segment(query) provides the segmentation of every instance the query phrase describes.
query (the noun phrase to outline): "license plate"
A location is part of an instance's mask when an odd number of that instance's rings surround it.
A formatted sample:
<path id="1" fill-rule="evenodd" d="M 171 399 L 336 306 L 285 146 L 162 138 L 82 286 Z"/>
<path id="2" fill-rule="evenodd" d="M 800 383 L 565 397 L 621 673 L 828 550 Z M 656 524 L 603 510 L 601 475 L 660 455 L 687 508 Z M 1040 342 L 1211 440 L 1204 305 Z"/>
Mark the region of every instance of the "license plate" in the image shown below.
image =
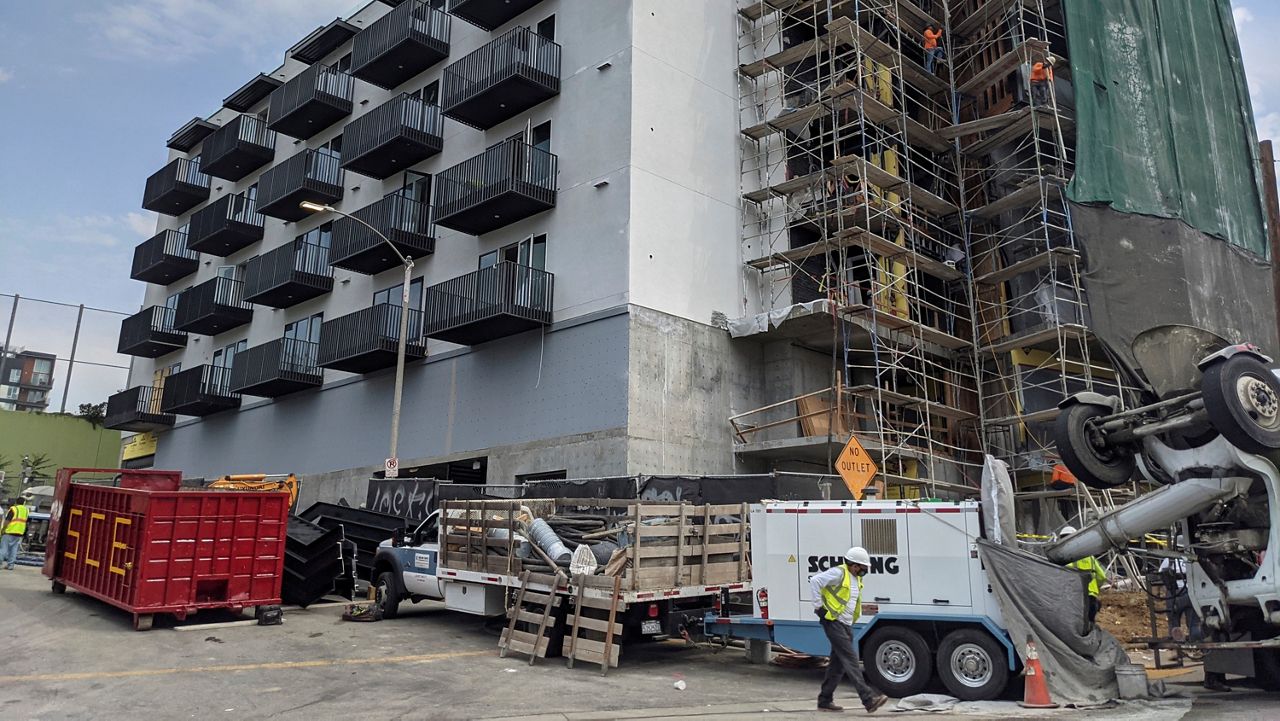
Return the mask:
<path id="1" fill-rule="evenodd" d="M 656 635 L 662 633 L 661 621 L 655 620 L 646 620 L 641 622 L 641 632 L 645 635 Z"/>

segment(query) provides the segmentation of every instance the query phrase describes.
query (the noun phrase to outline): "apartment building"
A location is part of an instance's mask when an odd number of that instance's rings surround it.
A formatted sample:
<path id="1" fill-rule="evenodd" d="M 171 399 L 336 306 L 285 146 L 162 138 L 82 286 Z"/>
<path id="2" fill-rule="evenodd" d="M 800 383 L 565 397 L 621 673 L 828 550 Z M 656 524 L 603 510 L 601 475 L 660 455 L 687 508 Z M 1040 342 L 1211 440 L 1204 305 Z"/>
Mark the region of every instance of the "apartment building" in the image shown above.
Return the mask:
<path id="1" fill-rule="evenodd" d="M 168 158 L 146 184 L 143 207 L 161 214 L 156 236 L 136 247 L 131 277 L 147 283 L 143 310 L 122 324 L 119 350 L 136 357 L 128 389 L 109 400 L 109 427 L 158 433 L 155 465 L 206 476 L 231 472 L 286 471 L 308 475 L 312 488 L 369 478 L 387 455 L 403 269 L 371 225 L 414 260 L 399 462 L 437 476 L 454 470 L 490 481 L 627 474 L 731 472 L 737 469 L 724 421 L 752 390 L 719 319 L 749 312 L 739 271 L 737 138 L 736 125 L 736 20 L 730 0 L 679 6 L 654 0 L 452 0 L 383 0 L 319 28 L 288 50 L 282 66 L 249 79 L 210 116 L 193 119 L 170 137 Z M 353 217 L 302 210 L 301 201 L 324 202 Z"/>
<path id="2" fill-rule="evenodd" d="M 0 366 L 0 410 L 43 412 L 48 407 L 50 394 L 53 388 L 53 371 L 57 355 L 33 351 L 13 349 L 15 350 L 0 350 L 3 355 L 3 362 Z"/>

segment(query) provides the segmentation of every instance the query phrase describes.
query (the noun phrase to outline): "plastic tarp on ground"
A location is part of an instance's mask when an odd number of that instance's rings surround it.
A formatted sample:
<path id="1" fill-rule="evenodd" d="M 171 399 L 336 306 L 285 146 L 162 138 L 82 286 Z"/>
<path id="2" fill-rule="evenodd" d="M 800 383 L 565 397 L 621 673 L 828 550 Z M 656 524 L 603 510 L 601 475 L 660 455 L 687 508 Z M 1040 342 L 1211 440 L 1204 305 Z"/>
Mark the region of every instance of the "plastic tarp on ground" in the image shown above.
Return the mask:
<path id="1" fill-rule="evenodd" d="M 1251 107 L 1229 0 L 1064 0 L 1064 6 L 1078 118 L 1078 143 L 1075 172 L 1067 197 L 1080 203 L 1105 203 L 1121 211 L 1183 220 L 1194 228 L 1268 257 L 1257 149 Z"/>
<path id="2" fill-rule="evenodd" d="M 1082 706 L 1097 705 L 1116 699 L 1119 695 L 1115 672 L 1115 665 L 1130 663 L 1127 655 L 1115 637 L 1087 621 L 1087 577 L 1082 573 L 1053 564 L 1037 556 L 980 539 L 978 543 L 981 559 L 999 603 L 1005 624 L 1016 647 L 1025 662 L 1026 643 L 1029 638 L 1035 642 L 1051 697 L 1055 702 Z"/>
<path id="3" fill-rule="evenodd" d="M 1177 220 L 1126 213 L 1104 206 L 1085 206 L 1072 203 L 1071 212 L 1074 227 L 1085 248 L 1085 269 L 1082 277 L 1089 304 L 1091 328 L 1129 368 L 1136 364 L 1129 347 L 1138 333 L 1160 324 L 1185 324 L 1204 328 L 1234 342 L 1251 341 L 1273 355 L 1280 352 L 1274 304 L 1271 265 L 1257 255 L 1215 239 Z"/>

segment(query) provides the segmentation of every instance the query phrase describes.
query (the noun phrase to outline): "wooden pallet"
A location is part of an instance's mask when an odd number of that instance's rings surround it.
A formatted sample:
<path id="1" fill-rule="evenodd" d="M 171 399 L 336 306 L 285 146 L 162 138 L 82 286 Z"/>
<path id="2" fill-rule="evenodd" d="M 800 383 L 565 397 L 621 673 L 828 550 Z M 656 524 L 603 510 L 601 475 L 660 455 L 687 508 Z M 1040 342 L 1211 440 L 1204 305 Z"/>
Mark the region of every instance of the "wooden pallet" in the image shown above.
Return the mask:
<path id="1" fill-rule="evenodd" d="M 616 576 L 611 578 L 578 574 L 574 579 L 574 605 L 571 616 L 567 620 L 570 630 L 567 636 L 567 649 L 568 667 L 572 668 L 576 660 L 600 664 L 602 676 L 607 674 L 608 667 L 617 668 L 619 663 L 620 645 L 615 641 L 623 632 L 623 625 L 617 621 L 621 589 L 621 578 Z M 584 591 L 586 587 L 611 588 L 612 594 L 609 600 L 584 596 Z"/>
<path id="2" fill-rule="evenodd" d="M 524 570 L 520 575 L 521 584 L 513 604 L 507 611 L 509 622 L 499 641 L 500 657 L 506 657 L 508 650 L 529 655 L 529 666 L 538 658 L 545 658 L 548 645 L 547 631 L 553 627 L 552 609 L 559 605 L 561 598 L 556 592 L 565 577 L 558 570 L 554 578 L 548 577 L 552 590 L 548 595 L 528 590 L 531 580 L 538 582 L 543 578 Z M 516 628 L 520 622 L 536 627 L 536 632 L 521 631 Z M 525 604 L 532 606 L 535 610 L 526 610 Z"/>

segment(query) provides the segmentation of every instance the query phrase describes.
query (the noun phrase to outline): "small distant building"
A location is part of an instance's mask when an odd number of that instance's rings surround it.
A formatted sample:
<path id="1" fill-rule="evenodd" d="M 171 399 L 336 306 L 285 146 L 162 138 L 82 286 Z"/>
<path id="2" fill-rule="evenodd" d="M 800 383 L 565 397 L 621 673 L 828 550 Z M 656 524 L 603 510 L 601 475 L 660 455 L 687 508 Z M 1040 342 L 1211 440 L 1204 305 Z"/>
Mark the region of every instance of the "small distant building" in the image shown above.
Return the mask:
<path id="1" fill-rule="evenodd" d="M 5 350 L 0 360 L 0 409 L 7 410 L 42 412 L 46 410 L 53 385 L 53 371 L 57 355 L 25 350 Z"/>

